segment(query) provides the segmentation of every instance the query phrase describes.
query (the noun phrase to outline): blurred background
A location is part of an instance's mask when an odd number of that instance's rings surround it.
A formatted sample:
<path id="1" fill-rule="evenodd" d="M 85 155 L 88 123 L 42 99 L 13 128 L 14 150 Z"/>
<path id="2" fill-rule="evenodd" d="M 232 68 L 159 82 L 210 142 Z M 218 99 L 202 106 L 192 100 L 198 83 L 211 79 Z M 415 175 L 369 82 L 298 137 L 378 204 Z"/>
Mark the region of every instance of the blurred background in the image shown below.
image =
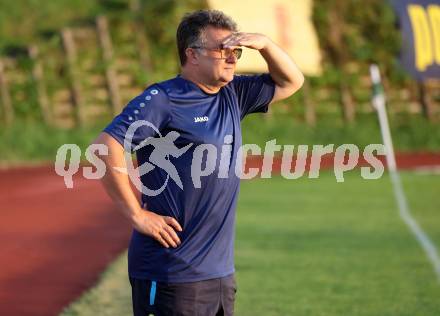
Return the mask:
<path id="1" fill-rule="evenodd" d="M 242 31 L 264 32 L 289 52 L 307 76 L 306 84 L 299 92 L 271 109 L 271 114 L 245 121 L 244 135 L 247 142 L 265 143 L 267 135 L 276 136 L 283 142 L 302 144 L 329 142 L 352 143 L 361 145 L 381 141 L 376 118 L 371 103 L 371 82 L 368 68 L 371 62 L 379 65 L 383 78 L 392 128 L 395 135 L 395 145 L 399 151 L 436 151 L 439 147 L 440 136 L 439 127 L 440 89 L 435 78 L 438 73 L 438 39 L 424 40 L 438 34 L 438 12 L 433 10 L 433 29 L 425 34 L 422 27 L 418 46 L 414 42 L 411 29 L 401 32 L 398 13 L 388 1 L 292 1 L 267 1 L 234 3 L 230 1 L 183 1 L 101 0 L 87 1 L 63 0 L 55 1 L 0 1 L 0 67 L 1 101 L 0 160 L 4 165 L 20 161 L 53 159 L 56 150 L 62 143 L 73 142 L 84 145 L 132 98 L 150 84 L 173 76 L 179 71 L 175 39 L 175 30 L 183 14 L 191 10 L 210 7 L 222 9 L 236 19 Z M 262 71 L 261 60 L 248 49 L 239 64 L 239 72 Z M 407 71 L 412 64 L 416 67 L 415 47 L 424 72 L 431 73 L 431 78 L 417 78 Z M 420 28 L 417 18 L 413 23 L 417 32 Z M 396 1 L 405 8 L 405 1 Z M 408 61 L 407 54 L 415 58 Z"/>
<path id="2" fill-rule="evenodd" d="M 436 0 L 272 0 L 268 1 L 136 0 L 0 0 L 0 207 L 3 218 L 0 233 L 5 250 L 0 257 L 7 271 L 0 276 L 0 315 L 56 315 L 65 307 L 64 315 L 128 315 L 131 309 L 124 250 L 129 237 L 130 229 L 112 207 L 97 181 L 78 179 L 74 190 L 68 191 L 52 169 L 58 147 L 66 143 L 76 143 L 83 151 L 126 103 L 149 85 L 175 76 L 180 71 L 174 33 L 185 12 L 207 8 L 220 9 L 235 19 L 241 31 L 265 33 L 290 53 L 306 76 L 305 85 L 290 98 L 272 106 L 269 112 L 243 120 L 243 142 L 264 145 L 266 141 L 276 138 L 278 144 L 356 144 L 362 149 L 370 143 L 382 143 L 377 115 L 372 104 L 372 84 L 368 67 L 373 63 L 379 65 L 398 165 L 403 168 L 402 181 L 409 205 L 416 219 L 436 245 L 440 244 L 440 200 L 438 196 L 440 155 L 440 2 Z M 324 171 L 319 179 L 290 181 L 280 178 L 247 181 L 243 183 L 238 212 L 236 253 L 239 284 L 237 315 L 440 315 L 440 283 L 429 260 L 399 217 L 388 175 L 371 182 L 361 179 L 358 170 L 350 173 L 345 183 L 338 185 L 330 171 Z M 258 73 L 267 70 L 258 53 L 245 49 L 237 71 L 241 73 Z M 47 288 L 31 298 L 23 294 L 43 288 Z M 35 278 L 52 273 L 54 280 Z M 35 207 L 29 211 L 29 200 Z"/>

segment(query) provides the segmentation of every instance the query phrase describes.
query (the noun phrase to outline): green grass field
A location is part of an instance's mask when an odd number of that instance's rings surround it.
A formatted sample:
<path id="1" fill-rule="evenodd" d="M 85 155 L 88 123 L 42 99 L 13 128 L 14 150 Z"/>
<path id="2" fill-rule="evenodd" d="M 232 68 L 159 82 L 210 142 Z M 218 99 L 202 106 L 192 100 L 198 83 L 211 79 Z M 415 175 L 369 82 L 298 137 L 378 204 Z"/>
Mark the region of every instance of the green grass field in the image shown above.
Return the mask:
<path id="1" fill-rule="evenodd" d="M 332 172 L 324 172 L 319 179 L 286 180 L 280 177 L 247 181 L 242 182 L 239 205 L 237 213 L 236 264 L 238 287 L 236 307 L 236 315 L 323 315 L 327 316 L 394 315 L 440 315 L 440 283 L 423 251 L 399 217 L 388 175 L 378 180 L 363 180 L 357 170 L 348 174 L 344 183 L 337 183 Z M 66 309 L 62 315 L 127 315 L 131 313 L 130 290 L 126 273 L 126 255 L 125 253 L 105 271 L 97 285 Z M 440 198 L 438 194 L 440 179 L 438 175 L 420 175 L 406 171 L 402 176 L 404 188 L 414 216 L 436 245 L 440 245 Z"/>

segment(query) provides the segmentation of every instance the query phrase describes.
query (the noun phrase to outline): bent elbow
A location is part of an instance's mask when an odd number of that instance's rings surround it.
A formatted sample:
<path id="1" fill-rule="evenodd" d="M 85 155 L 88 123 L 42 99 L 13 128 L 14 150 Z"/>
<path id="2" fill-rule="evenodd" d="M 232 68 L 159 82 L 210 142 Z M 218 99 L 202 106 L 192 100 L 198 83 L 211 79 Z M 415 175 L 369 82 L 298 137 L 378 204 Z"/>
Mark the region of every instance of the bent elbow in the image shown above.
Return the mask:
<path id="1" fill-rule="evenodd" d="M 305 80 L 304 76 L 302 74 L 300 77 L 295 79 L 289 86 L 288 92 L 288 96 L 290 96 L 297 92 L 303 85 Z"/>
<path id="2" fill-rule="evenodd" d="M 293 93 L 299 90 L 303 85 L 305 81 L 305 79 L 304 75 L 300 74 L 302 75 L 294 81 L 293 88 L 294 92 Z"/>

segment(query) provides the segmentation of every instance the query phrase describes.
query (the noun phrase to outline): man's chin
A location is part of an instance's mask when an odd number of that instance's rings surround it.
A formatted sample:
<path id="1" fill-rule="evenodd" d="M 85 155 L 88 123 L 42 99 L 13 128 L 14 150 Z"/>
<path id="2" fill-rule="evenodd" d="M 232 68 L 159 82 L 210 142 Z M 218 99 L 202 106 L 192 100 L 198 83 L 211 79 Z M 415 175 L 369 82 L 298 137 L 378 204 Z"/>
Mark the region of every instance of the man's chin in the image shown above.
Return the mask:
<path id="1" fill-rule="evenodd" d="M 220 77 L 220 80 L 221 82 L 226 84 L 233 80 L 234 76 L 234 72 L 229 73 L 231 74 L 226 74 Z"/>

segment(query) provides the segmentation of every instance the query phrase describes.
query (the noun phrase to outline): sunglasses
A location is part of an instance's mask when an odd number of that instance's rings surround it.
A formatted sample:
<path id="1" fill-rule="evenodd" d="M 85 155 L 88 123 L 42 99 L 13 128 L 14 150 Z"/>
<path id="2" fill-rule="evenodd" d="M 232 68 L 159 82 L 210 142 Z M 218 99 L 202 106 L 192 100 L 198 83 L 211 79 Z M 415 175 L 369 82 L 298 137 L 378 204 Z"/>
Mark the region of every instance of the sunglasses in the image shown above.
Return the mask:
<path id="1" fill-rule="evenodd" d="M 219 59 L 229 59 L 233 54 L 235 58 L 240 59 L 240 58 L 242 54 L 242 48 L 223 48 L 222 44 L 220 47 L 216 48 L 211 48 L 200 46 L 193 46 L 189 48 L 199 49 L 203 49 L 212 51 L 216 51 L 220 52 L 220 58 L 216 58 Z"/>

